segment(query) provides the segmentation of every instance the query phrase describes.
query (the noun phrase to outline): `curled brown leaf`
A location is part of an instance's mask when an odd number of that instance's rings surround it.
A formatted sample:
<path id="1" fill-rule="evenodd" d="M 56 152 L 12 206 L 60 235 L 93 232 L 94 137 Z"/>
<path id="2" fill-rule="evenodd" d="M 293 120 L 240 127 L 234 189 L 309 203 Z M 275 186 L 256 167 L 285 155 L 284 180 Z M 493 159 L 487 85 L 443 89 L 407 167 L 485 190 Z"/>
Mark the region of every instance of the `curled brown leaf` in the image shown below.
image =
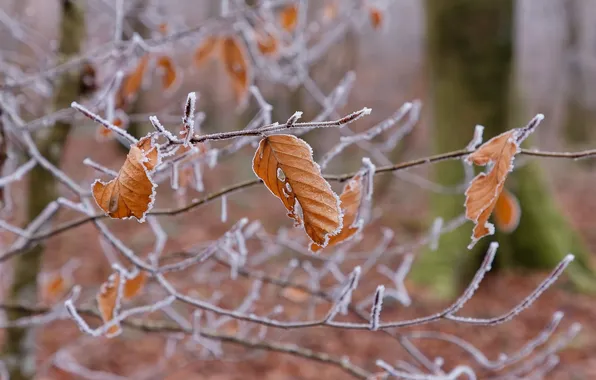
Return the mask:
<path id="1" fill-rule="evenodd" d="M 249 83 L 249 74 L 250 66 L 240 42 L 235 37 L 227 36 L 222 42 L 222 59 L 225 71 L 231 79 L 236 100 L 239 104 L 245 98 L 248 93 Z"/>
<path id="2" fill-rule="evenodd" d="M 101 317 L 104 323 L 107 323 L 113 320 L 116 312 L 118 293 L 120 285 L 120 274 L 117 272 L 110 275 L 107 281 L 101 285 L 100 289 L 96 297 L 96 299 Z M 109 328 L 106 334 L 107 337 L 113 337 L 119 335 L 121 332 L 121 328 L 119 324 L 115 324 Z"/>
<path id="3" fill-rule="evenodd" d="M 359 217 L 359 212 L 362 201 L 363 194 L 362 189 L 363 184 L 362 183 L 363 178 L 361 174 L 356 174 L 345 186 L 340 196 L 342 215 L 343 213 L 343 226 L 341 230 L 338 234 L 331 236 L 327 245 L 328 247 L 343 242 L 350 240 L 362 227 L 362 222 Z M 323 248 L 315 244 L 311 244 L 310 248 L 312 252 L 316 252 Z"/>
<path id="4" fill-rule="evenodd" d="M 146 214 L 151 208 L 155 198 L 155 190 L 157 186 L 150 177 L 154 168 L 161 160 L 159 152 L 151 134 L 139 140 L 138 144 L 132 145 L 125 161 L 119 172 L 117 177 L 106 183 L 99 180 L 95 181 L 92 187 L 93 196 L 100 208 L 112 218 L 123 219 L 134 217 L 143 223 Z"/>
<path id="5" fill-rule="evenodd" d="M 288 216 L 295 220 L 296 225 L 302 225 L 313 243 L 322 247 L 327 245 L 330 237 L 341 231 L 342 223 L 339 198 L 332 190 L 328 182 L 322 177 L 319 166 L 312 160 L 312 150 L 306 142 L 292 135 L 272 135 L 261 140 L 253 159 L 253 169 L 256 174 L 273 194 L 280 199 L 288 211 Z"/>

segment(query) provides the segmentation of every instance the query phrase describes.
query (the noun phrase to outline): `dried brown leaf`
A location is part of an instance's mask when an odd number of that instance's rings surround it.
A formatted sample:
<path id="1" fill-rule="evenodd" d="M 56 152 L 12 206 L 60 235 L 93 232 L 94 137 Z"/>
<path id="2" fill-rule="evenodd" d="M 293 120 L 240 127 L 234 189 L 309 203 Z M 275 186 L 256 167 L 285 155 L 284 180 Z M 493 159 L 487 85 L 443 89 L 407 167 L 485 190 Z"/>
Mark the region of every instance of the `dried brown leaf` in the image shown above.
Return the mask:
<path id="1" fill-rule="evenodd" d="M 253 159 L 253 169 L 256 174 L 273 194 L 280 199 L 288 211 L 288 216 L 294 219 L 297 225 L 302 225 L 310 238 L 315 244 L 323 247 L 327 245 L 329 238 L 339 232 L 342 226 L 342 221 L 339 198 L 332 190 L 328 182 L 322 177 L 319 166 L 313 161 L 311 147 L 304 141 L 292 135 L 272 135 L 261 140 Z"/>
<path id="2" fill-rule="evenodd" d="M 161 55 L 163 56 L 158 57 L 156 62 L 156 66 L 159 71 L 161 75 L 162 82 L 162 86 L 164 90 L 170 90 L 177 84 L 178 76 L 178 71 L 174 62 L 172 58 L 166 55 Z"/>
<path id="3" fill-rule="evenodd" d="M 293 32 L 297 24 L 298 12 L 298 6 L 294 3 L 283 8 L 280 13 L 280 24 L 282 28 L 289 32 Z"/>
<path id="4" fill-rule="evenodd" d="M 147 273 L 144 271 L 139 271 L 134 277 L 127 279 L 124 285 L 123 294 L 124 299 L 130 299 L 134 297 L 139 294 L 144 287 L 146 283 L 147 277 Z"/>
<path id="5" fill-rule="evenodd" d="M 369 10 L 369 16 L 371 24 L 371 26 L 375 29 L 379 29 L 382 25 L 384 17 L 383 12 L 379 9 L 375 7 L 370 7 Z"/>
<path id="6" fill-rule="evenodd" d="M 287 287 L 282 290 L 281 295 L 285 298 L 295 303 L 302 303 L 306 301 L 310 298 L 311 295 L 306 291 L 302 289 L 291 287 Z"/>
<path id="7" fill-rule="evenodd" d="M 120 170 L 117 177 L 106 183 L 99 180 L 95 181 L 92 187 L 93 196 L 98 206 L 112 218 L 124 219 L 134 217 L 142 222 L 146 214 L 151 208 L 155 198 L 155 190 L 157 186 L 151 179 L 150 175 L 155 167 L 160 161 L 160 156 L 152 135 L 148 135 L 131 147 L 126 160 Z"/>
<path id="8" fill-rule="evenodd" d="M 489 173 L 480 173 L 473 179 L 465 193 L 466 197 L 465 204 L 467 218 L 475 223 L 470 248 L 482 237 L 494 233 L 494 226 L 488 220 L 502 191 L 508 174 L 513 168 L 514 155 L 519 151 L 519 143 L 516 138 L 517 130 L 510 130 L 488 141 L 467 157 L 467 162 L 482 166 L 494 164 Z"/>
<path id="9" fill-rule="evenodd" d="M 150 55 L 146 54 L 140 58 L 136 66 L 132 72 L 126 75 L 116 96 L 116 108 L 122 108 L 130 102 L 138 93 L 142 85 L 144 76 L 150 60 Z"/>
<path id="10" fill-rule="evenodd" d="M 205 38 L 195 51 L 194 56 L 194 63 L 196 67 L 200 67 L 208 58 L 212 57 L 216 49 L 219 44 L 220 40 L 217 36 L 210 36 Z"/>
<path id="11" fill-rule="evenodd" d="M 238 40 L 233 37 L 226 37 L 222 42 L 222 59 L 225 70 L 232 82 L 235 96 L 238 103 L 241 103 L 248 93 L 249 83 L 249 72 L 250 66 L 243 48 Z"/>
<path id="12" fill-rule="evenodd" d="M 104 323 L 108 323 L 114 318 L 117 304 L 118 293 L 118 289 L 120 285 L 120 274 L 117 272 L 110 275 L 107 282 L 103 283 L 96 297 L 99 311 L 102 319 Z M 108 329 L 106 336 L 113 337 L 121 333 L 121 327 L 117 324 Z"/>
<path id="13" fill-rule="evenodd" d="M 493 213 L 495 224 L 499 230 L 508 233 L 513 232 L 519 224 L 521 213 L 521 208 L 518 199 L 510 192 L 504 189 L 498 198 Z"/>
<path id="14" fill-rule="evenodd" d="M 362 223 L 358 216 L 363 195 L 362 189 L 363 183 L 362 185 L 363 176 L 357 173 L 345 186 L 340 196 L 342 215 L 343 213 L 343 226 L 341 230 L 338 234 L 331 236 L 327 245 L 328 247 L 351 239 L 362 227 Z M 316 252 L 323 248 L 315 244 L 311 244 L 310 248 L 312 252 Z"/>

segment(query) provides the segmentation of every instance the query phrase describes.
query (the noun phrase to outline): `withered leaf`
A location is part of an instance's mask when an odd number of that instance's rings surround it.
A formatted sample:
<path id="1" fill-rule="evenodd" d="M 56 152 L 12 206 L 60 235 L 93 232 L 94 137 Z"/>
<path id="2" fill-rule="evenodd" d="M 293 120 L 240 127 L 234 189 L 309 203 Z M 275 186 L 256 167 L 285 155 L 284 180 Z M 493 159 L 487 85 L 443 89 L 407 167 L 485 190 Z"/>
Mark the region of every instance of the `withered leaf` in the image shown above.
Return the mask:
<path id="1" fill-rule="evenodd" d="M 295 3 L 290 5 L 288 5 L 281 10 L 280 17 L 280 24 L 282 28 L 291 33 L 295 28 L 297 24 L 298 12 L 298 7 Z"/>
<path id="2" fill-rule="evenodd" d="M 117 272 L 110 275 L 107 282 L 103 283 L 96 297 L 99 311 L 102 319 L 104 323 L 108 323 L 114 318 L 117 304 L 118 292 L 120 284 L 120 274 Z M 109 328 L 106 334 L 107 337 L 113 337 L 118 335 L 122 332 L 119 323 Z"/>
<path id="3" fill-rule="evenodd" d="M 278 42 L 276 38 L 270 33 L 264 30 L 260 30 L 256 32 L 256 36 L 257 46 L 260 52 L 264 55 L 268 56 L 276 54 L 278 51 Z"/>
<path id="4" fill-rule="evenodd" d="M 143 223 L 146 214 L 152 206 L 155 196 L 155 190 L 157 186 L 150 177 L 154 168 L 158 165 L 161 158 L 151 134 L 139 140 L 138 144 L 132 145 L 125 161 L 119 172 L 117 177 L 106 183 L 99 180 L 95 181 L 92 187 L 92 192 L 98 206 L 112 218 L 123 219 L 134 217 Z"/>
<path id="5" fill-rule="evenodd" d="M 380 29 L 378 28 L 382 26 L 384 16 L 381 10 L 375 7 L 370 7 L 369 10 L 369 16 L 371 24 L 374 29 Z"/>
<path id="6" fill-rule="evenodd" d="M 147 273 L 144 271 L 139 271 L 134 277 L 126 279 L 126 281 L 124 285 L 123 294 L 124 299 L 130 299 L 134 297 L 139 294 L 144 287 L 147 279 Z"/>
<path id="7" fill-rule="evenodd" d="M 338 197 L 332 190 L 329 184 L 322 176 L 318 165 L 313 161 L 311 147 L 304 141 L 292 135 L 272 135 L 261 140 L 253 159 L 253 169 L 256 174 L 273 194 L 280 199 L 288 211 L 288 216 L 294 219 L 297 225 L 302 225 L 313 243 L 322 247 L 326 246 L 330 237 L 338 233 L 342 226 L 342 221 Z"/>
<path id="8" fill-rule="evenodd" d="M 51 303 L 55 301 L 64 294 L 67 288 L 67 282 L 64 276 L 59 272 L 53 274 L 45 281 L 42 292 L 44 300 Z"/>
<path id="9" fill-rule="evenodd" d="M 246 58 L 243 48 L 236 38 L 232 37 L 226 37 L 222 42 L 222 59 L 224 66 L 226 72 L 231 79 L 236 100 L 239 104 L 243 100 L 248 93 L 249 83 L 249 63 Z"/>
<path id="10" fill-rule="evenodd" d="M 504 189 L 498 198 L 493 213 L 494 220 L 496 225 L 499 230 L 508 233 L 513 232 L 519 224 L 521 213 L 521 208 L 518 199 L 512 193 L 505 189 Z"/>
<path id="11" fill-rule="evenodd" d="M 194 56 L 194 62 L 195 66 L 200 67 L 208 58 L 212 57 L 220 41 L 217 36 L 210 36 L 205 38 L 195 51 Z"/>
<path id="12" fill-rule="evenodd" d="M 143 82 L 143 79 L 150 60 L 150 55 L 146 54 L 140 58 L 137 64 L 132 72 L 125 76 L 116 97 L 116 108 L 122 108 L 126 105 L 136 96 L 140 89 Z"/>
<path id="13" fill-rule="evenodd" d="M 341 204 L 340 204 L 343 216 L 343 226 L 341 230 L 338 234 L 331 236 L 328 243 L 328 247 L 351 239 L 362 227 L 362 222 L 359 217 L 359 212 L 363 196 L 362 187 L 363 186 L 362 182 L 363 178 L 361 174 L 357 174 L 345 185 L 340 197 Z M 316 252 L 323 248 L 319 246 L 311 243 L 310 250 Z"/>
<path id="14" fill-rule="evenodd" d="M 520 138 L 520 129 L 515 129 L 503 133 L 486 142 L 466 158 L 466 162 L 484 166 L 492 164 L 492 167 L 488 173 L 480 173 L 473 179 L 465 193 L 466 197 L 465 204 L 467 218 L 475 223 L 471 243 L 468 248 L 472 248 L 480 238 L 494 233 L 494 226 L 488 220 L 502 191 L 508 174 L 513 168 L 514 157 L 519 150 Z"/>
<path id="15" fill-rule="evenodd" d="M 162 82 L 162 86 L 164 90 L 169 90 L 173 88 L 177 82 L 178 77 L 178 73 L 174 62 L 172 58 L 166 55 L 163 55 L 157 58 L 156 66 L 161 73 Z"/>

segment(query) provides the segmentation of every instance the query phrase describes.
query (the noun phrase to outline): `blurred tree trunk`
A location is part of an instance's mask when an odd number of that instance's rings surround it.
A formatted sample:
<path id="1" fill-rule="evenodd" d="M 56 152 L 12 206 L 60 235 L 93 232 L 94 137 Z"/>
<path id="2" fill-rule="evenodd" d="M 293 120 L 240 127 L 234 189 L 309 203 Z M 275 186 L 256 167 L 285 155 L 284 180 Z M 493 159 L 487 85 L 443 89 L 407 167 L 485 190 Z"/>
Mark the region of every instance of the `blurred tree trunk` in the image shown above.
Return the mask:
<path id="1" fill-rule="evenodd" d="M 35 338 L 33 329 L 19 328 L 12 328 L 7 330 L 6 343 L 4 357 L 12 380 L 30 379 L 34 377 L 35 367 Z M 9 300 L 14 303 L 35 304 L 37 297 L 37 278 L 41 262 L 41 256 L 44 249 L 44 244 L 40 244 L 14 259 L 13 281 L 10 288 Z M 60 61 L 64 62 L 79 54 L 85 37 L 85 25 L 84 12 L 79 3 L 72 0 L 61 0 L 62 9 L 58 52 Z M 38 165 L 31 172 L 28 177 L 29 196 L 27 214 L 30 221 L 39 215 L 45 207 L 58 197 L 58 181 L 51 173 Z M 37 142 L 40 153 L 55 165 L 59 165 L 67 138 L 71 127 L 70 123 L 59 121 L 51 129 L 45 137 Z M 58 79 L 53 105 L 56 110 L 70 107 L 71 102 L 79 98 L 80 71 L 77 67 L 70 71 L 64 72 Z M 10 311 L 7 316 L 12 321 L 28 315 L 18 311 Z"/>
<path id="2" fill-rule="evenodd" d="M 464 148 L 473 136 L 474 124 L 485 125 L 484 141 L 513 127 L 522 127 L 529 119 L 519 107 L 510 107 L 517 99 L 513 76 L 514 13 L 513 0 L 451 0 L 426 0 L 429 69 L 431 73 L 431 86 L 434 152 L 445 152 Z M 522 167 L 517 168 L 508 180 L 507 186 L 519 199 L 522 210 L 520 225 L 511 235 L 501 233 L 482 239 L 470 253 L 466 248 L 470 241 L 471 222 L 451 233 L 441 236 L 438 252 L 424 251 L 413 269 L 413 277 L 421 282 L 431 284 L 439 296 L 453 296 L 462 284 L 469 280 L 490 241 L 499 240 L 500 246 L 496 263 L 501 267 L 553 268 L 569 251 L 578 257 L 568 272 L 575 284 L 586 289 L 591 283 L 586 261 L 586 253 L 577 236 L 558 209 L 537 160 L 533 160 Z M 464 196 L 433 194 L 431 202 L 434 215 L 448 220 L 464 213 Z M 438 164 L 435 168 L 435 177 L 440 184 L 457 185 L 463 181 L 462 162 L 455 161 Z"/>
<path id="3" fill-rule="evenodd" d="M 593 23 L 593 19 L 587 20 L 583 17 L 582 12 L 594 12 L 593 2 L 588 3 L 583 0 L 565 0 L 565 11 L 567 30 L 567 78 L 566 95 L 567 99 L 566 118 L 563 128 L 566 140 L 573 145 L 582 145 L 589 141 L 594 135 L 592 131 L 596 118 L 596 111 L 594 107 L 590 107 L 588 93 L 592 90 L 588 87 L 589 82 L 588 67 L 585 57 L 593 55 L 592 41 L 586 32 L 594 32 L 594 28 L 583 24 L 587 22 Z M 582 161 L 589 164 L 589 161 Z"/>

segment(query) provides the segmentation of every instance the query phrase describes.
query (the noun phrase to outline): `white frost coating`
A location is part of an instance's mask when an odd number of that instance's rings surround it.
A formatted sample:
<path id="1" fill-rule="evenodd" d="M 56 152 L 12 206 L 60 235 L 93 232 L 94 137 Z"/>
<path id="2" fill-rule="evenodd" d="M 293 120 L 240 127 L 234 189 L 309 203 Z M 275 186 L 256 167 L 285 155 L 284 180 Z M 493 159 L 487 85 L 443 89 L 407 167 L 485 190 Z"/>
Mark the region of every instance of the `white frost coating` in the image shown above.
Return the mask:
<path id="1" fill-rule="evenodd" d="M 286 182 L 285 186 L 285 190 L 286 189 L 288 193 L 292 193 L 292 188 L 289 182 Z"/>
<path id="2" fill-rule="evenodd" d="M 421 114 L 422 102 L 419 100 L 413 100 L 411 109 L 409 113 L 409 117 L 405 124 L 392 133 L 387 139 L 385 143 L 381 146 L 381 150 L 386 152 L 393 150 L 398 143 L 408 134 L 412 131 L 414 127 L 418 122 Z"/>
<path id="3" fill-rule="evenodd" d="M 286 180 L 286 176 L 284 172 L 281 168 L 278 167 L 276 173 L 277 179 L 282 182 L 285 182 Z"/>
<path id="4" fill-rule="evenodd" d="M 216 166 L 218 161 L 219 151 L 218 149 L 212 149 L 207 152 L 207 163 L 209 168 L 212 169 Z"/>
<path id="5" fill-rule="evenodd" d="M 203 192 L 204 190 L 204 186 L 202 174 L 202 169 L 201 162 L 193 162 L 192 165 L 193 170 L 193 174 L 195 181 L 195 188 L 197 192 Z"/>
<path id="6" fill-rule="evenodd" d="M 105 167 L 98 163 L 97 163 L 88 157 L 84 159 L 83 164 L 89 166 L 98 171 L 113 176 L 111 177 L 116 177 L 118 176 L 118 172 L 117 172 Z"/>
<path id="7" fill-rule="evenodd" d="M 474 134 L 472 139 L 466 148 L 466 150 L 471 151 L 476 149 L 482 144 L 483 138 L 484 126 L 480 125 L 476 125 L 475 127 Z"/>
<path id="8" fill-rule="evenodd" d="M 174 191 L 179 189 L 179 171 L 178 162 L 174 162 L 171 167 L 172 167 L 171 180 L 171 187 Z"/>
<path id="9" fill-rule="evenodd" d="M 221 198 L 221 222 L 223 223 L 227 222 L 227 195 L 223 195 Z"/>
<path id="10" fill-rule="evenodd" d="M 362 162 L 366 169 L 367 183 L 365 197 L 366 200 L 369 201 L 372 199 L 374 184 L 374 176 L 376 171 L 376 167 L 368 157 L 362 158 Z"/>
<path id="11" fill-rule="evenodd" d="M 1 178 L 0 179 L 0 187 L 3 187 L 11 183 L 19 180 L 32 169 L 36 166 L 36 159 L 31 159 L 18 168 L 12 173 Z"/>
<path id="12" fill-rule="evenodd" d="M 373 331 L 377 331 L 380 323 L 380 314 L 382 310 L 382 306 L 383 302 L 385 288 L 383 285 L 379 285 L 376 290 L 373 305 L 371 309 L 371 322 L 370 329 Z"/>
<path id="13" fill-rule="evenodd" d="M 430 240 L 429 245 L 431 251 L 436 251 L 438 248 L 439 242 L 444 221 L 442 217 L 437 217 L 434 221 L 432 226 L 431 229 L 429 239 Z"/>

